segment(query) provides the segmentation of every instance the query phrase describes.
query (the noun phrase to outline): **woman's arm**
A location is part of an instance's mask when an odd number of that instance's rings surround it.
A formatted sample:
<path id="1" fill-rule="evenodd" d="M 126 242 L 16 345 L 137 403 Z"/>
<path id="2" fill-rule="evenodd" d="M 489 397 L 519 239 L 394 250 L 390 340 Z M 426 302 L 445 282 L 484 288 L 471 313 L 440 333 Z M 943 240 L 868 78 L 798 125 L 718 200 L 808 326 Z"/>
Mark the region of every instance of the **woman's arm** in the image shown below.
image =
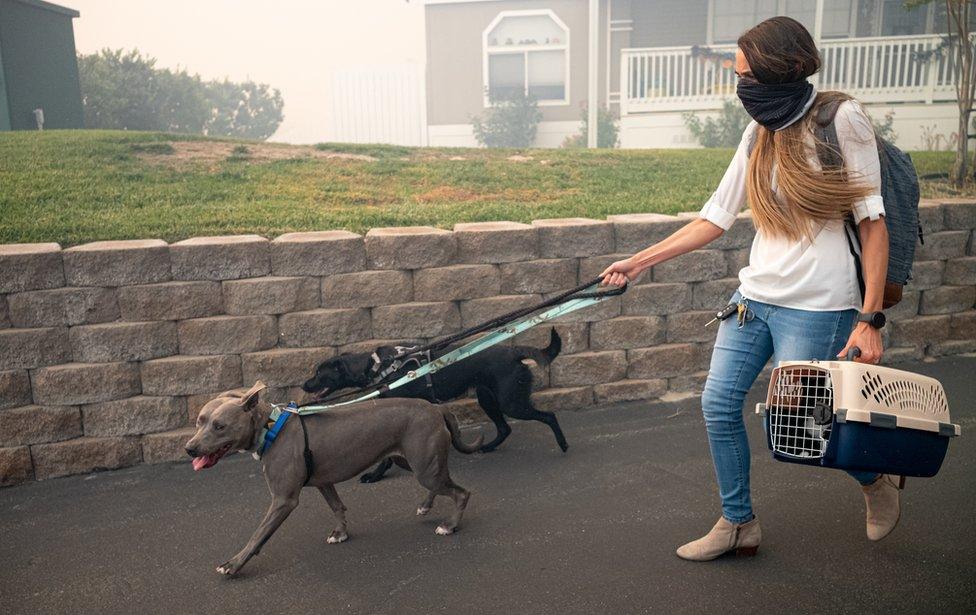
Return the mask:
<path id="1" fill-rule="evenodd" d="M 629 281 L 635 280 L 642 272 L 656 264 L 700 248 L 721 236 L 725 232 L 722 228 L 703 218 L 697 218 L 663 240 L 626 259 L 613 263 L 600 274 L 604 285 L 609 284 L 620 286 Z"/>
<path id="2" fill-rule="evenodd" d="M 857 226 L 861 244 L 861 261 L 865 290 L 861 312 L 866 313 L 880 311 L 883 306 L 883 299 L 887 273 L 889 241 L 886 223 L 882 217 L 874 220 L 865 219 Z M 852 347 L 858 347 L 862 353 L 857 361 L 874 364 L 880 361 L 883 351 L 881 332 L 865 322 L 858 322 L 845 347 L 837 356 L 844 357 Z"/>

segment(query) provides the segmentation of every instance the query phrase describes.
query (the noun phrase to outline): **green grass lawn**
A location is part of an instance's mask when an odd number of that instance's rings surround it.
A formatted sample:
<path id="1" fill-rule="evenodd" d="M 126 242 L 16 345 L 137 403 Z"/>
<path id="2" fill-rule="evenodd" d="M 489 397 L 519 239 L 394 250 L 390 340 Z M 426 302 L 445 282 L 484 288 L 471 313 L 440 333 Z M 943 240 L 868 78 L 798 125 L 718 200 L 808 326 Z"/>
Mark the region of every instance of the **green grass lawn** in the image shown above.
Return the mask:
<path id="1" fill-rule="evenodd" d="M 540 218 L 584 216 L 598 218 L 615 213 L 696 211 L 715 188 L 731 156 L 731 150 L 495 150 L 323 144 L 310 148 L 149 133 L 100 131 L 0 132 L 0 243 L 54 241 L 66 246 L 103 239 L 160 238 L 170 241 L 201 235 L 255 233 L 271 237 L 288 231 L 342 229 L 362 232 L 377 226 L 430 225 L 446 228 L 463 221 L 508 220 L 526 222 Z M 951 163 L 952 153 L 921 152 L 913 155 L 921 175 L 945 172 Z M 923 181 L 924 196 L 956 196 L 961 195 L 939 180 Z"/>

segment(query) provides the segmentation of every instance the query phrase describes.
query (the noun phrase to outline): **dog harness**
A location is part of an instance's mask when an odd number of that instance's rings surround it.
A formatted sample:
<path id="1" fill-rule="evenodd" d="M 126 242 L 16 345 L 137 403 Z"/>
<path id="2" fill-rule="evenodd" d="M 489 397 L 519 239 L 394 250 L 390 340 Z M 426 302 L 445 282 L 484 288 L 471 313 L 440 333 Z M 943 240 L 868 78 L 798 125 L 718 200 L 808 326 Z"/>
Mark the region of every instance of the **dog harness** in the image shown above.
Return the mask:
<path id="1" fill-rule="evenodd" d="M 292 402 L 283 410 L 273 405 L 268 421 L 259 436 L 257 449 L 253 454 L 256 459 L 260 459 L 276 440 L 281 430 L 292 415 L 297 415 L 303 432 L 303 455 L 306 472 L 306 476 L 302 486 L 307 485 L 314 472 L 314 459 L 309 446 L 307 430 L 305 423 L 305 417 L 298 413 L 298 405 Z"/>

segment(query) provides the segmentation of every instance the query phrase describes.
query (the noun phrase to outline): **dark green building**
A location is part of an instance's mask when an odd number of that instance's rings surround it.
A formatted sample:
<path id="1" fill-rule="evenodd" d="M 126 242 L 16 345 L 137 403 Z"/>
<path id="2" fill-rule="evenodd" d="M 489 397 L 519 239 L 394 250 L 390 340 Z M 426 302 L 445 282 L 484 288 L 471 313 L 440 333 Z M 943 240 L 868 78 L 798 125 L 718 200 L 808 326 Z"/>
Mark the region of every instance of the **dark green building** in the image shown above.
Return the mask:
<path id="1" fill-rule="evenodd" d="M 80 15 L 77 11 L 40 0 L 0 0 L 0 130 L 37 130 L 39 110 L 43 113 L 43 127 L 49 129 L 82 128 L 84 123 L 72 20 Z"/>

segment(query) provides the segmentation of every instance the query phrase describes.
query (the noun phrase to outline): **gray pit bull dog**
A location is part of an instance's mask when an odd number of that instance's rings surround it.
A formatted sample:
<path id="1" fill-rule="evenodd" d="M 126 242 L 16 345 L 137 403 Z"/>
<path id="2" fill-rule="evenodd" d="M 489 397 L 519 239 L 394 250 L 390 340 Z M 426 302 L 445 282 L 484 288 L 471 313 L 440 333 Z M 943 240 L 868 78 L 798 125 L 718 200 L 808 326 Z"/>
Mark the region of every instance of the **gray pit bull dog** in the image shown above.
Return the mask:
<path id="1" fill-rule="evenodd" d="M 237 555 L 216 569 L 221 574 L 234 575 L 253 557 L 298 504 L 300 491 L 305 486 L 317 487 L 339 522 L 327 539 L 326 543 L 338 543 L 347 539 L 345 508 L 333 486 L 337 483 L 353 478 L 388 455 L 401 455 L 412 468 L 419 483 L 429 491 L 417 510 L 418 516 L 428 513 L 436 495 L 448 495 L 454 500 L 454 516 L 436 527 L 436 534 L 447 535 L 456 531 L 470 494 L 451 480 L 448 469 L 448 449 L 450 445 L 466 455 L 477 451 L 483 441 L 480 435 L 474 444 L 463 444 L 455 417 L 424 400 L 390 398 L 366 401 L 304 417 L 308 448 L 312 456 L 312 474 L 307 476 L 305 457 L 305 434 L 298 416 L 290 416 L 274 442 L 262 456 L 263 473 L 272 495 L 271 507 L 247 544 Z M 258 382 L 246 391 L 227 391 L 207 403 L 199 413 L 196 434 L 186 443 L 186 451 L 193 458 L 193 467 L 197 471 L 214 466 L 226 453 L 236 450 L 256 451 L 262 444 L 257 441 L 268 422 L 271 408 L 259 399 L 265 384 Z"/>

